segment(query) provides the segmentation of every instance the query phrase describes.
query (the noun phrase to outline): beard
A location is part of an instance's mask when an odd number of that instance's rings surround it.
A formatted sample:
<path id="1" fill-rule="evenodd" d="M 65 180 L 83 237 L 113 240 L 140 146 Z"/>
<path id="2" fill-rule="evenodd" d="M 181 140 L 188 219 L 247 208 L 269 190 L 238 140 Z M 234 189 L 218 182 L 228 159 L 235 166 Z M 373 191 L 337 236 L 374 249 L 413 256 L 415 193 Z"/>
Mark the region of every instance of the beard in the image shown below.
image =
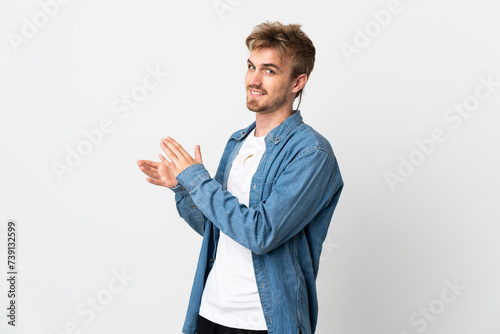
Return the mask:
<path id="1" fill-rule="evenodd" d="M 266 112 L 273 111 L 278 109 L 286 103 L 286 95 L 284 94 L 276 96 L 270 100 L 268 94 L 267 96 L 267 91 L 264 91 L 265 95 L 264 102 L 259 99 L 255 99 L 251 96 L 249 91 L 247 89 L 247 107 L 250 111 L 259 112 Z M 249 87 L 249 89 L 253 87 Z M 263 89 L 258 89 L 261 90 Z"/>

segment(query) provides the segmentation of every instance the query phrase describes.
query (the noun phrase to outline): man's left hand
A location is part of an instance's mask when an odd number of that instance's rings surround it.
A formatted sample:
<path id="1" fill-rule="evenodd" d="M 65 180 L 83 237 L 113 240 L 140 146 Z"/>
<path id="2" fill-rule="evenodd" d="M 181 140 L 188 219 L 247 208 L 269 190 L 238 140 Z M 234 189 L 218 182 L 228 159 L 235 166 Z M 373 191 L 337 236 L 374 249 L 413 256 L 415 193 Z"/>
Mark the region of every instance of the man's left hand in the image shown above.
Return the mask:
<path id="1" fill-rule="evenodd" d="M 182 146 L 173 139 L 168 137 L 162 139 L 160 144 L 164 152 L 171 161 L 169 161 L 162 155 L 159 156 L 162 162 L 171 170 L 175 177 L 183 170 L 188 167 L 194 164 L 202 164 L 201 150 L 200 145 L 197 145 L 195 149 L 195 160 L 184 150 Z"/>

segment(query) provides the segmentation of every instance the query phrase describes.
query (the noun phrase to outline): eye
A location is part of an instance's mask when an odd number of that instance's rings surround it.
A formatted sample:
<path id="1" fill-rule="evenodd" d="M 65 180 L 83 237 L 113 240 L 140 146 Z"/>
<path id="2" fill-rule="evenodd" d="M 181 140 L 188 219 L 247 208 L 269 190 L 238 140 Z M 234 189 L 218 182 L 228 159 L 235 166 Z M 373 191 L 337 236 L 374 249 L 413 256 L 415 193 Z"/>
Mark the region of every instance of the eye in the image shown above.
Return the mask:
<path id="1" fill-rule="evenodd" d="M 270 69 L 266 69 L 266 72 L 269 74 L 275 74 L 275 72 L 274 71 Z"/>
<path id="2" fill-rule="evenodd" d="M 248 69 L 253 69 L 251 70 L 255 69 L 255 66 L 251 64 L 248 64 Z"/>

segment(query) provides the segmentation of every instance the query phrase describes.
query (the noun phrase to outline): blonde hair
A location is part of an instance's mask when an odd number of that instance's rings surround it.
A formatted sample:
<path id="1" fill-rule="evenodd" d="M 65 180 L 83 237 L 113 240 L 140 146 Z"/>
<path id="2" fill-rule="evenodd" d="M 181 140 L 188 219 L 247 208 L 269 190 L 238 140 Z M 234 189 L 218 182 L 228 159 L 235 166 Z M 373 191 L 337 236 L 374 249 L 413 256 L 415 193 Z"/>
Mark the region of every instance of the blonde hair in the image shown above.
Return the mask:
<path id="1" fill-rule="evenodd" d="M 302 74 L 306 74 L 308 79 L 314 67 L 315 57 L 315 47 L 310 39 L 301 29 L 301 25 L 295 24 L 284 25 L 279 22 L 266 22 L 256 26 L 246 40 L 246 45 L 249 51 L 260 48 L 271 48 L 275 49 L 280 57 L 287 55 L 291 56 L 291 62 L 292 66 L 291 79 L 295 78 Z M 297 93 L 295 98 L 302 95 L 303 88 Z"/>

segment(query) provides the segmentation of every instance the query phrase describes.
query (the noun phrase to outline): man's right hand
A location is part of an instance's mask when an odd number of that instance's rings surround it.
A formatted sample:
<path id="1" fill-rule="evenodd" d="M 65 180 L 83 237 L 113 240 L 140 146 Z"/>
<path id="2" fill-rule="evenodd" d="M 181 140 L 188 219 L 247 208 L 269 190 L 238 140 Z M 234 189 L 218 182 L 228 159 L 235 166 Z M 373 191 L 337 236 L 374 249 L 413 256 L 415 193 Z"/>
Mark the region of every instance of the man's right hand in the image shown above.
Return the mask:
<path id="1" fill-rule="evenodd" d="M 174 175 L 170 169 L 162 162 L 158 162 L 146 160 L 138 160 L 137 163 L 142 172 L 149 176 L 146 180 L 152 184 L 166 187 L 170 188 L 174 188 L 177 183 L 177 181 Z"/>

